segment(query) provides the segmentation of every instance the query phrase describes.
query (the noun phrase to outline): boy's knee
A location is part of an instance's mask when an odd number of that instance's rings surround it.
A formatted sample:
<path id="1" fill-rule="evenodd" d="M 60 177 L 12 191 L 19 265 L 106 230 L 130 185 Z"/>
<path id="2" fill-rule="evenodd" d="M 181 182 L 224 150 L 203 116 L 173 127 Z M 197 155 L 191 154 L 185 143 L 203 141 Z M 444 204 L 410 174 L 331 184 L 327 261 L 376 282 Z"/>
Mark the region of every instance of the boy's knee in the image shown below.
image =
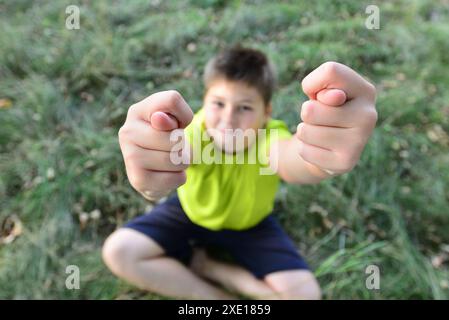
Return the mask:
<path id="1" fill-rule="evenodd" d="M 128 259 L 127 256 L 127 252 L 128 246 L 125 240 L 117 234 L 117 230 L 107 238 L 102 248 L 102 257 L 104 262 L 109 269 L 114 273 L 119 275 L 123 273 L 125 268 L 126 263 Z"/>
<path id="2" fill-rule="evenodd" d="M 310 271 L 285 271 L 283 272 L 277 272 L 269 275 L 264 279 L 267 283 L 278 295 L 279 299 L 290 300 L 320 300 L 322 297 L 321 289 L 316 279 Z"/>
<path id="3" fill-rule="evenodd" d="M 163 249 L 153 240 L 137 231 L 131 229 L 123 228 L 111 234 L 106 240 L 102 249 L 102 258 L 108 268 L 114 273 L 122 277 L 129 273 L 140 260 L 146 259 L 150 259 L 156 256 L 160 256 L 164 254 Z"/>

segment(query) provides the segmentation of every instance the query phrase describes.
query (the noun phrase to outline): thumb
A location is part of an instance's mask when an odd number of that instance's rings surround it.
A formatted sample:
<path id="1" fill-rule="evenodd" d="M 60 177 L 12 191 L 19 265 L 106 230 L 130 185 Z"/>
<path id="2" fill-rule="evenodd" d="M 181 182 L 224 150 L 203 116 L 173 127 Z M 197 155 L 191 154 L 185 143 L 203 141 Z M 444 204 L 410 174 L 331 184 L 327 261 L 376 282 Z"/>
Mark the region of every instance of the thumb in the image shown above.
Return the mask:
<path id="1" fill-rule="evenodd" d="M 340 106 L 345 103 L 347 99 L 347 95 L 346 94 L 343 90 L 329 88 L 331 89 L 323 89 L 318 92 L 316 96 L 316 99 L 320 102 L 327 105 L 332 106 L 336 106 L 334 107 Z"/>
<path id="2" fill-rule="evenodd" d="M 171 131 L 180 127 L 177 119 L 172 115 L 171 114 L 159 111 L 156 111 L 151 115 L 150 120 L 151 125 L 154 129 L 162 131 Z"/>

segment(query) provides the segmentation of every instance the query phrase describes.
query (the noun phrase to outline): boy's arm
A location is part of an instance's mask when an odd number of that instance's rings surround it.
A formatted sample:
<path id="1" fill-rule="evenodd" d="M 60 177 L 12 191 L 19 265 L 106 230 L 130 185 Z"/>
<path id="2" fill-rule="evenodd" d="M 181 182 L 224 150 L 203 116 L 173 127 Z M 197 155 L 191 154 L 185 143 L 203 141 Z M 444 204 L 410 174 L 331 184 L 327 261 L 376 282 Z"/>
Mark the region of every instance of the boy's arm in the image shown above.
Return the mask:
<path id="1" fill-rule="evenodd" d="M 298 139 L 295 137 L 272 142 L 272 145 L 270 149 L 270 164 L 272 169 L 287 183 L 300 184 L 314 184 L 332 175 L 323 170 L 305 161 L 299 156 L 298 152 L 300 145 Z M 275 161 L 273 157 L 277 157 L 276 161 Z"/>
<path id="2" fill-rule="evenodd" d="M 172 90 L 155 93 L 130 107 L 124 124 L 120 129 L 118 134 L 120 147 L 122 152 L 128 179 L 134 189 L 150 201 L 154 201 L 166 195 L 172 190 L 186 182 L 185 169 L 189 166 L 189 161 L 173 161 L 173 153 L 177 156 L 180 152 L 172 152 L 177 145 L 182 147 L 176 150 L 182 149 L 183 144 L 179 144 L 178 140 L 171 139 L 173 133 L 184 133 L 180 129 L 185 127 L 193 120 L 193 112 L 179 93 Z M 181 152 L 182 160 L 185 152 Z"/>
<path id="3" fill-rule="evenodd" d="M 270 165 L 280 176 L 285 181 L 291 183 L 316 183 L 330 176 L 341 174 L 351 171 L 357 163 L 377 121 L 377 113 L 375 107 L 375 87 L 347 66 L 334 62 L 326 62 L 305 77 L 302 83 L 303 90 L 310 99 L 302 105 L 301 116 L 303 121 L 298 125 L 296 134 L 291 138 L 274 143 L 270 149 Z"/>

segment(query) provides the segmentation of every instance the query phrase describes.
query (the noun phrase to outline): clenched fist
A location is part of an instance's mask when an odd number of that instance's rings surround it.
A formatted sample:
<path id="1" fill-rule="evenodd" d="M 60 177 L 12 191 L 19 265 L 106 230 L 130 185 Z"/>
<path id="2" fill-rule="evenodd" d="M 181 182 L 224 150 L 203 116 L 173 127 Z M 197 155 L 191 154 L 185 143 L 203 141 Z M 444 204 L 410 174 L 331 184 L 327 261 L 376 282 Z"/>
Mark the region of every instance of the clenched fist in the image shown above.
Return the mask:
<path id="1" fill-rule="evenodd" d="M 296 136 L 299 141 L 299 155 L 309 164 L 332 174 L 340 174 L 350 171 L 357 163 L 365 145 L 375 126 L 377 119 L 377 113 L 375 107 L 375 87 L 347 66 L 334 62 L 326 62 L 313 71 L 303 79 L 302 84 L 303 90 L 310 100 L 303 103 L 301 111 L 301 118 L 303 122 L 298 125 Z"/>
<path id="2" fill-rule="evenodd" d="M 175 91 L 164 91 L 156 93 L 133 105 L 129 108 L 126 121 L 119 131 L 119 141 L 125 164 L 128 178 L 132 186 L 149 200 L 155 200 L 166 195 L 175 188 L 185 183 L 186 179 L 185 171 L 187 160 L 180 164 L 174 164 L 170 157 L 170 152 L 179 152 L 183 150 L 174 150 L 175 145 L 180 141 L 170 141 L 170 135 L 173 130 L 185 128 L 193 119 L 193 113 L 191 109 L 179 93 Z"/>

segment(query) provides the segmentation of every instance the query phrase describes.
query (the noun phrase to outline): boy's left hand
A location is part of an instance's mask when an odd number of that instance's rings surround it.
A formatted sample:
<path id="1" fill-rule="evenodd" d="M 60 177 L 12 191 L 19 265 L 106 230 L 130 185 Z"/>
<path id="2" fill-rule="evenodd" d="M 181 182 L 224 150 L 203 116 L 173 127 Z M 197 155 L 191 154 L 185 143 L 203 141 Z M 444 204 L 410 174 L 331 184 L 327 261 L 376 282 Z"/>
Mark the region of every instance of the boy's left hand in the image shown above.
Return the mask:
<path id="1" fill-rule="evenodd" d="M 310 100 L 303 103 L 301 111 L 301 118 L 303 122 L 298 125 L 296 135 L 300 143 L 299 155 L 313 168 L 312 172 L 316 172 L 317 168 L 332 174 L 340 174 L 350 171 L 356 165 L 377 121 L 377 113 L 375 108 L 376 92 L 375 87 L 350 68 L 342 64 L 334 62 L 326 62 L 313 71 L 303 79 L 302 84 L 303 90 Z"/>

